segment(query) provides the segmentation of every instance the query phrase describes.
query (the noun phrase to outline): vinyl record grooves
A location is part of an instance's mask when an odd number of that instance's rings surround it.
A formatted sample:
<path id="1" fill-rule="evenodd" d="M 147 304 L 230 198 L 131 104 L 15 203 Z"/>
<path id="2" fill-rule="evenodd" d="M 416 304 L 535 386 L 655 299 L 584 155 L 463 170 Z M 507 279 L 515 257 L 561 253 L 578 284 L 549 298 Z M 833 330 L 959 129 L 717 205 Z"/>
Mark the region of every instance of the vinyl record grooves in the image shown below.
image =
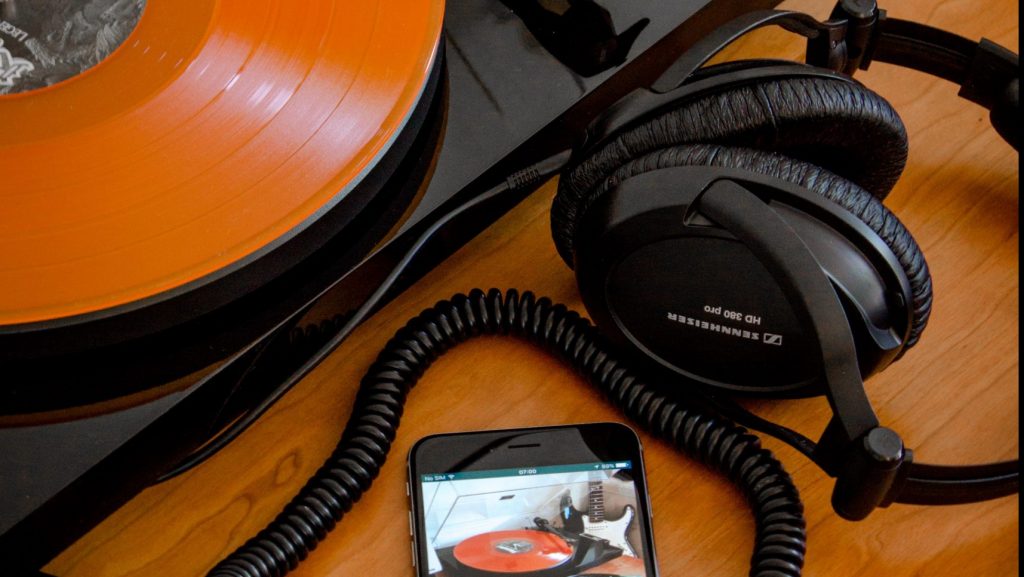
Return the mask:
<path id="1" fill-rule="evenodd" d="M 191 320 L 258 289 L 322 246 L 334 231 L 315 226 L 328 221 L 338 230 L 355 221 L 374 194 L 358 188 L 381 177 L 373 175 L 396 142 L 415 138 L 412 120 L 422 113 L 424 94 L 436 84 L 443 11 L 442 0 L 349 2 L 328 0 L 294 3 L 272 0 L 178 3 L 167 0 L 101 0 L 64 3 L 54 14 L 68 16 L 67 29 L 108 43 L 114 27 L 131 31 L 108 55 L 64 77 L 41 74 L 40 43 L 51 50 L 66 39 L 45 28 L 45 4 L 10 1 L 3 3 L 2 63 L 21 66 L 21 76 L 34 82 L 20 91 L 7 87 L 0 97 L 0 334 L 11 356 L 23 338 L 35 339 L 16 354 L 36 353 L 41 342 L 74 349 L 78 343 L 113 338 L 112 333 L 142 335 Z M 115 330 L 77 331 L 62 339 L 47 335 L 131 316 Z M 116 20 L 134 6 L 142 6 L 136 24 Z M 137 314 L 165 304 L 159 318 Z M 96 23 L 76 30 L 81 21 Z"/>
<path id="2" fill-rule="evenodd" d="M 523 574 L 546 570 L 561 566 L 572 558 L 573 549 L 564 539 L 552 533 L 534 530 L 511 530 L 484 533 L 462 540 L 453 550 L 454 557 L 461 564 L 471 569 L 494 573 Z"/>

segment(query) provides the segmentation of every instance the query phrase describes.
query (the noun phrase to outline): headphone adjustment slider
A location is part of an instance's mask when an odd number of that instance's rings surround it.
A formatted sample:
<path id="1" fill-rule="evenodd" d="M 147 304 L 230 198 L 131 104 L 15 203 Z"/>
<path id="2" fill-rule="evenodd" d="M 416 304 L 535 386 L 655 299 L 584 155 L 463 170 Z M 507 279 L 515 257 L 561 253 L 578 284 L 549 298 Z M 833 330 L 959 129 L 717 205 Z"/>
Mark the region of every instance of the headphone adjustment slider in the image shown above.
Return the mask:
<path id="1" fill-rule="evenodd" d="M 893 487 L 898 485 L 903 473 L 908 469 L 912 453 L 905 449 L 902 439 L 896 432 L 888 428 L 879 426 L 872 429 L 855 442 L 843 464 L 833 492 L 832 503 L 836 511 L 844 518 L 850 520 L 861 520 L 867 517 L 876 507 L 889 505 L 893 499 Z"/>
<path id="2" fill-rule="evenodd" d="M 808 40 L 806 60 L 808 64 L 851 75 L 858 69 L 867 69 L 871 61 L 873 49 L 878 33 L 879 25 L 885 18 L 885 11 L 878 8 L 876 0 L 839 0 L 832 12 L 824 32 Z"/>

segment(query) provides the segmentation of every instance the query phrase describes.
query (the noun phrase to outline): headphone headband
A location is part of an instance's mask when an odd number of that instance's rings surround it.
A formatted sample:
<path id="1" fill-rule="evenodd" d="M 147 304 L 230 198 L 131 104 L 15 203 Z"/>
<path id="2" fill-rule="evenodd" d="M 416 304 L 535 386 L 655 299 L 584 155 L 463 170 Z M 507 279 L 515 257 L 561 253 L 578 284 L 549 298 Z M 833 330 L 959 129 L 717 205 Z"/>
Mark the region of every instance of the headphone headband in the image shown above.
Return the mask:
<path id="1" fill-rule="evenodd" d="M 889 18 L 874 0 L 840 0 L 827 22 L 821 22 L 804 13 L 790 11 L 766 10 L 751 12 L 732 20 L 698 42 L 664 72 L 649 88 L 656 94 L 666 94 L 682 86 L 697 70 L 734 41 L 758 28 L 774 25 L 808 38 L 807 64 L 850 75 L 859 69 L 866 70 L 875 61 L 906 67 L 948 80 L 960 86 L 959 95 L 992 111 L 992 122 L 997 131 L 1008 143 L 1017 148 L 1016 120 L 1019 116 L 1019 56 L 1009 50 L 986 39 L 977 42 L 949 32 L 919 23 Z"/>
<path id="2" fill-rule="evenodd" d="M 1012 147 L 1018 149 L 1017 122 L 1019 115 L 1019 56 L 986 39 L 976 42 L 955 34 L 915 22 L 888 18 L 873 0 L 840 0 L 828 21 L 821 22 L 804 13 L 778 10 L 762 10 L 746 13 L 725 24 L 696 43 L 671 65 L 647 88 L 641 88 L 622 99 L 594 121 L 586 130 L 584 140 L 576 149 L 585 154 L 601 145 L 611 135 L 634 123 L 657 113 L 681 98 L 690 98 L 725 84 L 735 84 L 772 75 L 780 77 L 826 77 L 855 82 L 850 76 L 858 69 L 866 70 L 875 61 L 911 68 L 955 83 L 961 87 L 958 95 L 990 110 L 993 127 Z M 749 32 L 767 26 L 778 26 L 808 39 L 807 62 L 811 67 L 785 62 L 769 69 L 741 69 L 727 74 L 693 80 L 700 69 L 725 48 Z"/>

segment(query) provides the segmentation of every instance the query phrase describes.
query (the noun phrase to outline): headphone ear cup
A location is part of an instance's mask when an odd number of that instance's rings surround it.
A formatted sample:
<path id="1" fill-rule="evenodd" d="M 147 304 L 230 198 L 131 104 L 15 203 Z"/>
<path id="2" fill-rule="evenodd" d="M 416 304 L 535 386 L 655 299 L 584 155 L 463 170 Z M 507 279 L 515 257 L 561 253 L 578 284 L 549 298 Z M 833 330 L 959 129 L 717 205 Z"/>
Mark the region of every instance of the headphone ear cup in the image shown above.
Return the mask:
<path id="1" fill-rule="evenodd" d="M 917 343 L 928 322 L 932 304 L 932 286 L 930 274 L 924 255 L 912 235 L 895 214 L 885 207 L 879 199 L 858 185 L 823 168 L 778 154 L 759 150 L 734 148 L 715 145 L 698 144 L 678 146 L 662 150 L 631 160 L 620 167 L 594 187 L 593 198 L 598 198 L 628 179 L 637 175 L 665 168 L 692 166 L 708 166 L 745 170 L 787 181 L 812 191 L 838 205 L 861 220 L 883 240 L 897 258 L 910 284 L 911 294 L 911 320 L 903 351 Z"/>
<path id="2" fill-rule="evenodd" d="M 880 96 L 850 79 L 813 77 L 808 76 L 755 81 L 731 86 L 711 94 L 683 100 L 666 112 L 625 129 L 563 174 L 552 208 L 552 232 L 559 254 L 572 267 L 573 240 L 578 217 L 592 201 L 595 187 L 623 164 L 658 150 L 682 144 L 711 143 L 776 152 L 820 166 L 855 183 L 880 198 L 885 198 L 901 174 L 907 158 L 907 132 L 894 109 Z"/>

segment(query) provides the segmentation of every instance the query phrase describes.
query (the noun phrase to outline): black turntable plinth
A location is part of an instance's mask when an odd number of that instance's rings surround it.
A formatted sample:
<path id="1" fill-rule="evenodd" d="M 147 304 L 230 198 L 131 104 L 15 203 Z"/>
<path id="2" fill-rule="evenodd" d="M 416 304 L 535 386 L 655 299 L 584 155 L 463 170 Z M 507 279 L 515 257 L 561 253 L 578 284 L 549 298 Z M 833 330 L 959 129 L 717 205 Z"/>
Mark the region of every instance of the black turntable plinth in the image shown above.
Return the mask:
<path id="1" fill-rule="evenodd" d="M 142 7 L 141 18 L 106 61 L 83 65 L 70 80 L 37 74 L 24 91 L 0 90 L 0 174 L 17 175 L 0 189 L 0 255 L 0 273 L 19 280 L 18 289 L 0 287 L 0 559 L 34 571 L 105 516 L 268 396 L 280 381 L 302 369 L 308 358 L 275 356 L 270 339 L 313 340 L 309 353 L 377 288 L 407 247 L 426 229 L 456 207 L 500 182 L 507 174 L 571 146 L 597 113 L 636 87 L 649 83 L 698 37 L 743 11 L 774 6 L 774 1 L 646 0 L 630 2 L 491 0 L 443 5 L 443 34 L 440 27 L 441 0 L 417 2 L 419 18 L 363 15 L 377 24 L 356 29 L 373 52 L 372 31 L 416 39 L 379 133 L 367 132 L 369 147 L 327 170 L 317 184 L 278 191 L 288 215 L 227 240 L 229 256 L 192 240 L 265 208 L 246 192 L 277 176 L 269 160 L 289 169 L 291 183 L 318 172 L 351 121 L 337 111 L 374 101 L 373 89 L 350 103 L 341 85 L 328 82 L 335 57 L 322 52 L 348 3 L 326 0 L 299 7 L 273 0 L 247 4 L 235 20 L 224 18 L 230 9 L 215 2 L 197 4 L 184 24 L 165 14 L 179 10 L 167 0 L 118 3 Z M 113 171 L 107 183 L 139 169 L 170 186 L 191 186 L 217 171 L 220 183 L 248 183 L 202 210 L 180 213 L 180 227 L 167 227 L 166 235 L 181 234 L 161 251 L 182 257 L 180 269 L 147 275 L 144 264 L 103 265 L 104 250 L 132 252 L 136 239 L 86 236 L 68 245 L 81 253 L 65 256 L 36 248 L 42 264 L 24 260 L 29 239 L 64 235 L 109 219 L 155 243 L 163 222 L 152 215 L 130 224 L 127 216 L 150 202 L 173 202 L 162 187 L 151 196 L 124 190 L 103 194 L 104 175 L 86 164 L 60 164 L 65 128 L 93 147 L 87 152 Z M 184 116 L 145 142 L 98 140 L 106 134 L 70 112 L 26 127 L 28 115 L 72 86 L 84 86 L 82 107 L 106 120 L 119 118 L 118 102 L 133 111 L 163 99 L 185 107 L 189 98 L 205 98 L 194 114 L 210 114 L 211 124 Z M 453 223 L 412 262 L 387 297 L 403 289 L 522 199 L 511 195 Z M 36 194 L 63 194 L 70 208 L 78 181 L 90 199 L 88 219 L 69 209 L 33 229 L 12 210 Z M 25 66 L 33 54 L 22 40 L 40 32 L 43 20 L 18 28 L 8 17 L 19 2 L 2 2 L 0 61 Z M 49 301 L 20 275 L 77 265 L 94 258 L 91 284 L 48 286 Z M 260 43 L 239 47 L 236 27 L 251 27 L 258 38 L 321 33 L 303 57 L 293 48 L 267 53 Z M 239 161 L 233 154 L 270 135 L 261 131 L 285 118 L 280 138 L 298 139 L 282 152 L 273 141 Z M 126 67 L 118 98 L 105 98 L 101 80 L 110 68 Z M 310 98 L 306 112 L 324 111 L 319 125 L 301 114 L 281 117 L 299 95 Z M 55 153 L 28 175 L 14 155 Z M 164 77 L 131 77 L 131 66 L 176 67 Z M 168 93 L 183 74 L 195 74 L 194 90 Z M 107 282 L 130 268 L 134 293 Z M 133 116 L 129 135 L 147 134 L 147 116 Z M 196 135 L 226 139 L 215 157 Z M 284 130 L 308 121 L 319 128 L 297 135 Z M 265 70 L 261 81 L 246 84 L 245 70 Z M 159 163 L 162 153 L 174 149 L 184 160 Z M 367 74 L 368 87 L 387 80 L 387 74 Z M 218 73 L 224 85 L 203 84 Z M 207 217 L 224 219 L 188 228 Z M 260 105 L 243 115 L 237 106 Z M 313 152 L 303 148 L 322 136 Z"/>

